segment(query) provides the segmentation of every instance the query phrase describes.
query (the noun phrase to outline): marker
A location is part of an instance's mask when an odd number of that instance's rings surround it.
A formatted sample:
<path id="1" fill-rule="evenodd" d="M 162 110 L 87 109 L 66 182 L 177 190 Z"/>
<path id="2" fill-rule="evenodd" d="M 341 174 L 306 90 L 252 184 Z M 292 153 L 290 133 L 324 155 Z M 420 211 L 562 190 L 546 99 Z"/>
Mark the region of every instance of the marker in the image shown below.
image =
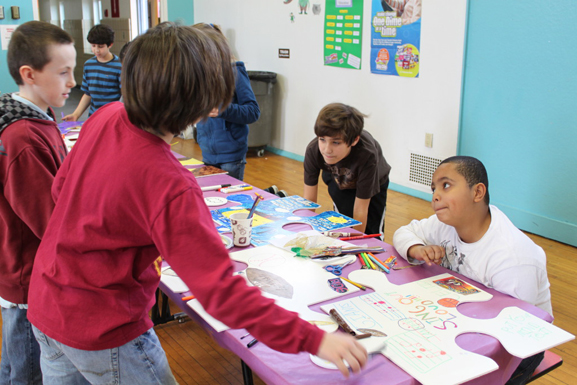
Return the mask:
<path id="1" fill-rule="evenodd" d="M 217 185 L 211 186 L 201 187 L 201 191 L 218 191 L 219 189 L 231 186 L 231 184 L 223 184 L 221 185 Z"/>
<path id="2" fill-rule="evenodd" d="M 362 255 L 363 254 L 359 254 L 357 255 L 362 266 L 361 269 L 365 269 L 369 268 L 366 264 L 366 263 Z"/>
<path id="3" fill-rule="evenodd" d="M 366 290 L 366 287 L 355 282 L 348 279 L 344 277 L 339 277 L 342 279 L 349 283 L 350 283 L 355 286 L 359 288 L 364 291 Z"/>
<path id="4" fill-rule="evenodd" d="M 253 217 L 255 211 L 258 204 L 263 198 L 257 193 L 255 193 L 256 197 L 252 206 L 247 217 L 247 219 L 249 219 Z"/>
<path id="5" fill-rule="evenodd" d="M 196 297 L 193 295 L 189 295 L 191 296 L 182 297 L 181 299 L 182 301 L 186 301 L 194 299 Z"/>
<path id="6" fill-rule="evenodd" d="M 369 253 L 368 256 L 373 262 L 387 273 L 390 273 L 390 270 L 385 266 L 373 255 Z"/>
<path id="7" fill-rule="evenodd" d="M 348 237 L 341 238 L 339 239 L 343 241 L 352 240 L 363 239 L 379 237 L 383 235 L 381 234 L 371 234 L 369 235 L 352 236 Z"/>
<path id="8" fill-rule="evenodd" d="M 63 120 L 65 116 L 63 111 L 62 113 L 61 111 L 61 119 Z"/>
<path id="9" fill-rule="evenodd" d="M 244 339 L 246 337 L 250 335 L 250 333 L 248 333 L 240 337 L 240 339 Z"/>
<path id="10" fill-rule="evenodd" d="M 374 264 L 366 253 L 361 253 L 361 254 L 365 260 L 366 263 L 369 269 L 375 270 L 377 269 L 375 264 Z"/>
<path id="11" fill-rule="evenodd" d="M 252 186 L 246 185 L 240 185 L 238 186 L 233 186 L 219 189 L 220 192 L 225 193 L 239 192 L 242 191 L 251 190 L 252 188 Z"/>
<path id="12" fill-rule="evenodd" d="M 251 348 L 253 346 L 259 341 L 256 338 L 254 339 L 247 344 L 247 348 Z"/>
<path id="13" fill-rule="evenodd" d="M 328 237 L 334 238 L 343 237 L 347 237 L 352 235 L 352 233 L 334 232 L 328 231 L 326 231 L 322 234 Z"/>

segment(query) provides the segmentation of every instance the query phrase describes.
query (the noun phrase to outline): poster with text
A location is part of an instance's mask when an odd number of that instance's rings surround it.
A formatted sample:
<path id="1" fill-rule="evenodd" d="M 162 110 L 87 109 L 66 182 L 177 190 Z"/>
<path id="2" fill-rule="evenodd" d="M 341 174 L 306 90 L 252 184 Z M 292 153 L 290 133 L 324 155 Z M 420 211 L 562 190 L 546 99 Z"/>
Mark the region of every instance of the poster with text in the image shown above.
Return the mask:
<path id="1" fill-rule="evenodd" d="M 378 74 L 395 75 L 403 77 L 419 77 L 421 25 L 421 8 L 422 0 L 372 0 L 371 41 L 371 56 L 370 60 L 371 72 Z"/>
<path id="2" fill-rule="evenodd" d="M 324 41 L 324 64 L 328 66 L 357 69 L 361 69 L 362 39 L 362 28 L 363 0 L 327 0 L 325 10 Z"/>

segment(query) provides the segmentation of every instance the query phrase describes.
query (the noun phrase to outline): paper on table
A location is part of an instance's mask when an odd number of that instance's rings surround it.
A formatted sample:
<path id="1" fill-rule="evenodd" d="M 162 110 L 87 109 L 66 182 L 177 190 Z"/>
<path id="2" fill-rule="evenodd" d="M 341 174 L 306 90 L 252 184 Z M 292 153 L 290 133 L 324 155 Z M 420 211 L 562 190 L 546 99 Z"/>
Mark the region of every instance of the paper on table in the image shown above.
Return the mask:
<path id="1" fill-rule="evenodd" d="M 172 273 L 172 269 L 170 266 L 166 266 L 161 269 L 161 282 L 165 284 L 169 289 L 175 293 L 182 293 L 190 291 L 187 286 L 175 273 L 167 274 L 167 270 L 169 270 L 169 268 Z"/>
<path id="2" fill-rule="evenodd" d="M 179 160 L 180 162 L 183 166 L 192 165 L 199 165 L 204 164 L 203 162 L 193 158 L 189 158 L 191 159 Z"/>
<path id="3" fill-rule="evenodd" d="M 219 332 L 230 329 L 227 325 L 216 319 L 207 313 L 197 299 L 193 299 L 189 301 L 188 300 L 187 305 L 191 308 L 211 326 L 217 332 Z"/>

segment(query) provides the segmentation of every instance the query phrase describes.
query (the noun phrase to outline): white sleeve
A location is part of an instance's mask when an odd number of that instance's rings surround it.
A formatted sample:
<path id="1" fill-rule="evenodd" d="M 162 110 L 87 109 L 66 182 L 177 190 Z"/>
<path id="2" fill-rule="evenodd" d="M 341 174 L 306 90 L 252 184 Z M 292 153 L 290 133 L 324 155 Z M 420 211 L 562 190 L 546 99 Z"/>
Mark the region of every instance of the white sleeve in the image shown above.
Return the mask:
<path id="1" fill-rule="evenodd" d="M 517 265 L 500 271 L 491 277 L 491 284 L 494 289 L 500 292 L 522 300 L 534 305 L 537 304 L 539 292 L 539 275 L 536 267 L 532 265 Z"/>
<path id="2" fill-rule="evenodd" d="M 399 228 L 395 233 L 393 239 L 393 245 L 400 255 L 411 263 L 424 263 L 423 261 L 411 260 L 408 259 L 407 254 L 409 248 L 414 245 L 430 245 L 439 244 L 434 239 L 435 230 L 438 220 L 435 215 L 422 220 L 413 220 L 407 225 Z"/>

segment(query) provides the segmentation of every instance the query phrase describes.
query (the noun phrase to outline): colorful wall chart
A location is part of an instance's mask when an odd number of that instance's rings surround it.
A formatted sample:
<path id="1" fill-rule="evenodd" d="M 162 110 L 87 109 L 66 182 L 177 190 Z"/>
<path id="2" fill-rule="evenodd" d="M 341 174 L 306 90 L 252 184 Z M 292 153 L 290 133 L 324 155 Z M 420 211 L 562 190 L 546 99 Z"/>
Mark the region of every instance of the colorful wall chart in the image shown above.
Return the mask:
<path id="1" fill-rule="evenodd" d="M 324 39 L 324 64 L 327 66 L 356 69 L 361 69 L 362 47 L 362 30 L 363 0 L 327 0 L 325 10 Z"/>
<path id="2" fill-rule="evenodd" d="M 421 0 L 392 1 L 388 0 L 372 0 L 371 43 L 371 72 L 378 74 L 395 75 L 403 77 L 419 77 L 421 22 Z"/>
<path id="3" fill-rule="evenodd" d="M 402 285 L 396 285 L 389 282 L 385 274 L 370 270 L 357 270 L 349 274 L 349 279 L 372 288 L 376 292 L 320 307 L 327 313 L 334 307 L 352 328 L 363 333 L 371 333 L 371 337 L 361 341 L 369 352 L 379 351 L 424 385 L 433 384 L 460 384 L 498 369 L 497 364 L 490 358 L 461 349 L 454 341 L 457 336 L 464 333 L 483 333 L 497 338 L 509 353 L 520 358 L 528 357 L 574 339 L 573 335 L 517 307 L 508 307 L 502 310 L 495 319 L 480 319 L 470 318 L 460 313 L 457 308 L 458 303 L 489 301 L 492 295 L 449 274 L 443 274 Z"/>

